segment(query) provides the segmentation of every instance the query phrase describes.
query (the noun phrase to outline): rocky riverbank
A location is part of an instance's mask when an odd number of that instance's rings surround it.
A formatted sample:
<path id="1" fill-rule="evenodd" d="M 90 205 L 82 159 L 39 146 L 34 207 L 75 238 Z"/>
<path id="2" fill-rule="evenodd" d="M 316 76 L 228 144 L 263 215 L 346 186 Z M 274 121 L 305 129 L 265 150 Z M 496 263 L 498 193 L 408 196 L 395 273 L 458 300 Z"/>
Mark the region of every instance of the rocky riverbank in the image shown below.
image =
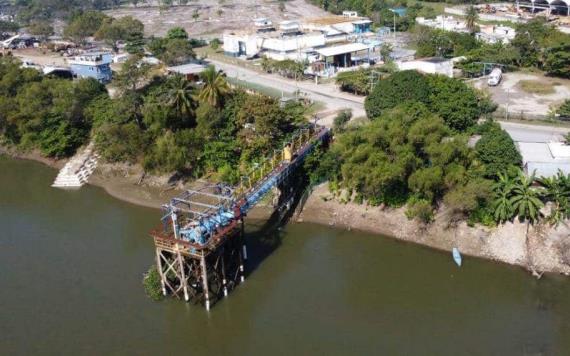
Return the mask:
<path id="1" fill-rule="evenodd" d="M 525 242 L 526 224 L 517 221 L 493 228 L 479 226 L 469 227 L 464 221 L 452 227 L 447 221 L 444 210 L 438 212 L 434 223 L 427 225 L 408 220 L 405 214 L 405 208 L 396 209 L 359 205 L 352 203 L 343 204 L 336 200 L 328 190 L 328 186 L 324 184 L 317 187 L 307 201 L 299 220 L 350 229 L 357 229 L 385 235 L 401 240 L 420 244 L 442 250 L 450 251 L 455 246 L 464 254 L 520 266 L 538 275 L 544 272 L 558 273 L 570 275 L 570 229 L 568 225 L 561 225 L 555 228 L 548 225 L 529 226 L 528 249 Z"/>

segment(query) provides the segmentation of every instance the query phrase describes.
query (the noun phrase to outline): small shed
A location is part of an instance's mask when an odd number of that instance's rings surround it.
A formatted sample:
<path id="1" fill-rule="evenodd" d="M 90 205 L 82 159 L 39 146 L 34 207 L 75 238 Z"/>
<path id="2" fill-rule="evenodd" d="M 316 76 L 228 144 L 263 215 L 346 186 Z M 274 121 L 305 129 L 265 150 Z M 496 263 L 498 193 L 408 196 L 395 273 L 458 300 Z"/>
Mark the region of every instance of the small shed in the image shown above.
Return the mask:
<path id="1" fill-rule="evenodd" d="M 369 46 L 362 43 L 352 43 L 343 45 L 321 48 L 316 51 L 323 57 L 326 64 L 332 64 L 338 67 L 352 67 L 352 55 L 358 52 L 365 51 L 369 51 Z"/>
<path id="2" fill-rule="evenodd" d="M 197 63 L 190 63 L 182 65 L 169 67 L 168 66 L 167 71 L 170 74 L 179 74 L 185 76 L 187 80 L 192 81 L 198 81 L 200 73 L 201 73 L 208 67 L 204 65 Z"/>

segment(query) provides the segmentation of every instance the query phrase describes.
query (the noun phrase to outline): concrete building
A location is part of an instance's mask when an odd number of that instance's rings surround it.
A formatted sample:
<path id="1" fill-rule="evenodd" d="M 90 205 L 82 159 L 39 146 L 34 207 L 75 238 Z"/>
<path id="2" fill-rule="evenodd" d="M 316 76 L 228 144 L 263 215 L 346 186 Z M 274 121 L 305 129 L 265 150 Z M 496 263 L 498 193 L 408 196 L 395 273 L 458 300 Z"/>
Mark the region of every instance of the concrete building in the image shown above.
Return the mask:
<path id="1" fill-rule="evenodd" d="M 565 174 L 570 174 L 570 146 L 564 144 L 560 142 L 539 143 L 535 142 L 517 142 L 518 149 L 522 156 L 525 173 L 528 175 L 535 173 L 538 178 L 542 176 L 546 177 L 555 176 L 559 169 Z"/>
<path id="2" fill-rule="evenodd" d="M 476 38 L 487 43 L 500 43 L 507 44 L 515 37 L 516 33 L 515 29 L 507 26 L 483 25 L 478 25 L 481 31 L 475 34 Z M 466 23 L 463 19 L 457 19 L 452 16 L 439 15 L 434 19 L 427 19 L 423 17 L 417 17 L 415 22 L 421 25 L 432 28 L 439 29 L 446 31 L 465 33 L 469 32 Z"/>
<path id="3" fill-rule="evenodd" d="M 223 37 L 225 55 L 237 57 L 253 58 L 257 56 L 265 56 L 272 59 L 279 60 L 287 59 L 312 62 L 318 59 L 317 50 L 334 43 L 359 40 L 367 36 L 373 36 L 371 29 L 372 21 L 366 18 L 358 17 L 355 12 L 346 12 L 341 16 L 331 16 L 309 19 L 301 23 L 296 21 L 282 21 L 276 29 L 268 19 L 255 19 L 253 30 L 247 31 L 225 33 Z"/>
<path id="4" fill-rule="evenodd" d="M 110 52 L 88 52 L 77 56 L 69 62 L 73 75 L 79 78 L 93 78 L 103 83 L 111 82 L 112 74 L 110 66 L 112 62 L 113 57 Z"/>
<path id="5" fill-rule="evenodd" d="M 454 32 L 468 32 L 468 30 L 465 21 L 457 19 L 451 16 L 440 15 L 433 19 L 429 19 L 422 17 L 417 17 L 415 22 L 421 25 L 442 30 Z"/>
<path id="6" fill-rule="evenodd" d="M 395 62 L 399 70 L 416 70 L 420 72 L 431 74 L 439 74 L 444 75 L 449 77 L 453 77 L 453 60 L 437 57 L 432 57 L 430 58 L 426 58 L 407 61 L 399 61 Z"/>
<path id="7" fill-rule="evenodd" d="M 321 47 L 325 45 L 325 37 L 322 33 L 316 32 L 304 33 L 300 32 L 292 33 L 286 33 L 274 31 L 265 33 L 234 33 L 224 34 L 224 51 L 226 55 L 237 57 L 244 57 L 249 59 L 262 55 L 272 59 L 279 60 L 291 59 L 292 60 L 308 60 L 311 52 L 316 48 Z"/>
<path id="8" fill-rule="evenodd" d="M 507 26 L 484 25 L 480 25 L 480 32 L 475 34 L 476 38 L 482 41 L 493 44 L 496 43 L 500 43 L 507 44 L 515 38 L 516 33 L 515 29 Z"/>
<path id="9" fill-rule="evenodd" d="M 341 16 L 331 16 L 308 19 L 303 22 L 302 27 L 303 31 L 312 31 L 319 32 L 324 34 L 326 43 L 344 42 L 351 37 L 365 36 L 372 33 L 372 21 L 367 18 L 355 16 L 353 12 L 344 12 L 348 14 Z"/>

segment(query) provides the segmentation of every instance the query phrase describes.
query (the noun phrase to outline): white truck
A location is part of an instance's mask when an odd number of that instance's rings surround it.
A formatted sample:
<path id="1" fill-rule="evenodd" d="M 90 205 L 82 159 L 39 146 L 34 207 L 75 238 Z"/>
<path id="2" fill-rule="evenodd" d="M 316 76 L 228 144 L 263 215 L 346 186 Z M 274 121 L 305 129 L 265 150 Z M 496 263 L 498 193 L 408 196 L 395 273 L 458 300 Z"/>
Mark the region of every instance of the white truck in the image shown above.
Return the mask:
<path id="1" fill-rule="evenodd" d="M 497 86 L 500 82 L 502 78 L 502 70 L 499 68 L 494 68 L 491 72 L 488 78 L 487 84 L 490 86 Z"/>

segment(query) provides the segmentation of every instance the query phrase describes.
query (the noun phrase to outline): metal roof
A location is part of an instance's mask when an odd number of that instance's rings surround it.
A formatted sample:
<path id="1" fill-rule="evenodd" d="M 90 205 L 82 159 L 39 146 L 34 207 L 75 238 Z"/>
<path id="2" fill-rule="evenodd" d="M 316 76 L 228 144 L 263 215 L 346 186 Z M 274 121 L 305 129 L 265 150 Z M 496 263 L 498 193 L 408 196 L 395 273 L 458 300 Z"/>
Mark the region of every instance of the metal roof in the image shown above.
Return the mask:
<path id="1" fill-rule="evenodd" d="M 170 72 L 172 72 L 184 75 L 193 74 L 198 74 L 202 72 L 207 68 L 205 65 L 194 63 L 190 63 L 182 65 L 169 67 L 166 69 Z"/>
<path id="2" fill-rule="evenodd" d="M 369 46 L 361 43 L 352 43 L 348 44 L 337 46 L 323 48 L 316 51 L 323 56 L 328 57 L 343 54 L 349 53 L 356 52 L 369 49 Z"/>
<path id="3" fill-rule="evenodd" d="M 570 156 L 567 155 L 570 148 L 560 143 L 548 143 L 526 142 L 517 142 L 517 145 L 523 159 L 523 163 L 528 174 L 534 173 L 538 176 L 551 176 L 556 174 L 559 169 L 563 171 L 566 175 L 570 173 Z"/>

